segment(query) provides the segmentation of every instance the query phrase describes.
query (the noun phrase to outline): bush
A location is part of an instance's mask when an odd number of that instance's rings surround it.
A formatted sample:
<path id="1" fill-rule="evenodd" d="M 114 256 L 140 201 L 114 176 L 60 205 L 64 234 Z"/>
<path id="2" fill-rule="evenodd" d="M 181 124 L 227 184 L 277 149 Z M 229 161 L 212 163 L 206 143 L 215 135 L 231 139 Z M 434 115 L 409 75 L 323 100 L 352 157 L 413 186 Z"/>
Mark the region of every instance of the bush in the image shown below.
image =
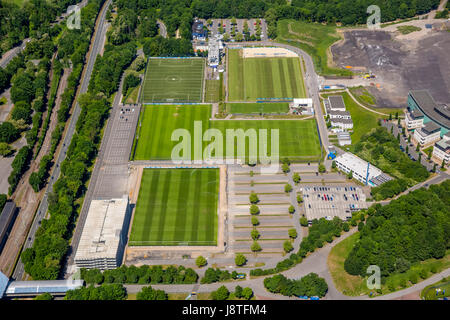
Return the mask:
<path id="1" fill-rule="evenodd" d="M 146 287 L 143 287 L 141 291 L 137 293 L 137 300 L 148 300 L 146 301 L 155 300 L 167 300 L 168 298 L 166 292 L 162 290 L 156 290 L 154 289 L 150 286 Z"/>
<path id="2" fill-rule="evenodd" d="M 254 229 L 251 232 L 251 238 L 254 240 L 258 240 L 260 236 L 260 234 L 258 230 Z"/>
<path id="3" fill-rule="evenodd" d="M 297 196 L 297 203 L 299 203 L 299 204 L 303 202 L 303 199 L 301 195 L 299 193 Z"/>
<path id="4" fill-rule="evenodd" d="M 251 219 L 251 223 L 254 227 L 255 226 L 259 225 L 259 220 L 255 217 L 253 216 Z"/>
<path id="5" fill-rule="evenodd" d="M 295 208 L 292 204 L 288 209 L 289 213 L 292 214 L 295 212 Z"/>
<path id="6" fill-rule="evenodd" d="M 282 165 L 282 170 L 284 173 L 288 173 L 290 170 L 289 165 L 285 163 L 283 164 Z"/>
<path id="7" fill-rule="evenodd" d="M 273 277 L 264 279 L 264 286 L 269 292 L 281 294 L 285 296 L 306 296 L 313 297 L 311 296 L 324 297 L 329 289 L 325 280 L 314 273 L 311 273 L 298 280 L 294 280 L 288 279 L 284 276 L 280 274 Z"/>

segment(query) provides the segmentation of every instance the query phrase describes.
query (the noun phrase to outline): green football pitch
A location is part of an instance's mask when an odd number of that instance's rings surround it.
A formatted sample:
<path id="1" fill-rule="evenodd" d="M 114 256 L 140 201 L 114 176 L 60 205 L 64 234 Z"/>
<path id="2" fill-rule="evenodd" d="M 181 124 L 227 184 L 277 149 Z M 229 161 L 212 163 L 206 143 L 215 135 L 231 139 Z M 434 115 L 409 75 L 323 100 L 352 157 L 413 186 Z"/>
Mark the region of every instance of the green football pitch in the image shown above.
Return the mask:
<path id="1" fill-rule="evenodd" d="M 226 106 L 228 113 L 237 114 L 261 114 L 259 113 L 268 114 L 279 114 L 288 113 L 289 109 L 289 103 L 286 103 L 229 103 Z"/>
<path id="2" fill-rule="evenodd" d="M 201 245 L 217 245 L 217 230 L 218 218 L 217 214 L 219 185 L 219 169 L 144 169 L 132 226 L 129 244 L 130 246 Z"/>
<path id="3" fill-rule="evenodd" d="M 321 152 L 315 119 L 299 120 L 209 120 L 211 109 L 211 105 L 179 106 L 165 106 L 146 106 L 142 108 L 137 136 L 139 138 L 135 142 L 134 160 L 171 160 L 172 148 L 180 142 L 171 140 L 172 132 L 176 129 L 182 128 L 189 130 L 193 141 L 194 133 L 194 121 L 201 121 L 203 131 L 212 128 L 219 129 L 225 139 L 227 129 L 255 129 L 258 133 L 260 129 L 268 129 L 268 151 L 271 152 L 271 138 L 270 129 L 279 129 L 279 158 L 287 157 L 293 161 L 315 161 L 319 159 Z M 191 154 L 194 155 L 194 143 L 191 142 Z M 202 151 L 210 142 L 204 142 Z"/>
<path id="4" fill-rule="evenodd" d="M 141 98 L 142 103 L 179 102 L 201 102 L 203 94 L 204 59 L 199 58 L 181 59 L 172 59 L 150 58 L 148 62 Z"/>
<path id="5" fill-rule="evenodd" d="M 306 98 L 306 92 L 299 58 L 242 58 L 242 49 L 230 49 L 228 52 L 228 73 L 229 101 L 257 101 L 258 99 L 279 98 Z"/>

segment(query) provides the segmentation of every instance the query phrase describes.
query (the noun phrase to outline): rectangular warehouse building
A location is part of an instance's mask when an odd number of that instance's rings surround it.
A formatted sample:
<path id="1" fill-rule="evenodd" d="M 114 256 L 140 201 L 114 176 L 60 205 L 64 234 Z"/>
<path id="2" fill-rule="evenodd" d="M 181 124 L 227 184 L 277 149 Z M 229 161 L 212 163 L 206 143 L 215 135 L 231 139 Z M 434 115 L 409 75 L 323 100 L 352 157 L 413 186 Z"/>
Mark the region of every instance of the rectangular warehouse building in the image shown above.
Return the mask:
<path id="1" fill-rule="evenodd" d="M 129 197 L 125 196 L 121 199 L 101 200 L 92 200 L 82 233 L 75 257 L 75 264 L 80 268 L 84 268 L 113 269 L 121 265 L 127 236 L 131 213 L 128 198 Z"/>
<path id="2" fill-rule="evenodd" d="M 335 159 L 336 165 L 338 169 L 348 174 L 348 173 L 352 172 L 353 177 L 362 183 L 368 185 L 372 186 L 377 186 L 392 179 L 381 171 L 381 170 L 360 158 L 353 154 L 348 152 L 339 156 Z"/>
<path id="3" fill-rule="evenodd" d="M 10 231 L 11 231 L 13 225 L 16 217 L 16 206 L 14 202 L 12 201 L 7 201 L 3 209 L 0 213 L 0 254 L 6 242 Z"/>

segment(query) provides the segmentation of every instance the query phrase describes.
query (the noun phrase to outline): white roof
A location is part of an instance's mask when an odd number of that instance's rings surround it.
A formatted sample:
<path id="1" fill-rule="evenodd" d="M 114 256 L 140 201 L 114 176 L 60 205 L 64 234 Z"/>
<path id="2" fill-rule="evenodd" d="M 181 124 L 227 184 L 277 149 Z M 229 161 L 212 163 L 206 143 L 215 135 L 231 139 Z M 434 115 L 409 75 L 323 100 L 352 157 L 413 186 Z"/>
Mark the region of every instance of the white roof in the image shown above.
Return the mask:
<path id="1" fill-rule="evenodd" d="M 293 100 L 294 104 L 312 104 L 312 99 L 310 98 L 294 98 Z"/>
<path id="2" fill-rule="evenodd" d="M 122 199 L 100 200 L 92 200 L 77 250 L 74 261 L 83 260 L 105 258 L 115 258 L 119 247 L 121 233 L 124 223 L 128 205 L 128 197 L 124 196 Z"/>
<path id="3" fill-rule="evenodd" d="M 367 162 L 353 154 L 348 152 L 336 157 L 335 161 L 340 163 L 344 165 L 352 171 L 357 173 L 363 177 L 366 177 L 367 174 L 368 162 Z M 376 167 L 370 164 L 369 169 L 369 180 L 382 174 L 382 171 Z"/>

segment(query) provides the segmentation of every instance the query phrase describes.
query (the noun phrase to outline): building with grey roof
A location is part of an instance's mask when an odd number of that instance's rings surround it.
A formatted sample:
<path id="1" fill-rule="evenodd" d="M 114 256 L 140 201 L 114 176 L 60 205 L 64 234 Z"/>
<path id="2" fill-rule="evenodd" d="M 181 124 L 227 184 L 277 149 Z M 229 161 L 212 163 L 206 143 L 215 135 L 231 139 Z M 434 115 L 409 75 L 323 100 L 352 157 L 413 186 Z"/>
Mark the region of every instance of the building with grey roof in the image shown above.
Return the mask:
<path id="1" fill-rule="evenodd" d="M 413 136 L 414 140 L 422 146 L 427 146 L 432 144 L 435 142 L 440 140 L 441 132 L 441 127 L 435 123 L 430 121 L 431 122 L 426 123 L 423 127 L 416 129 Z"/>
<path id="2" fill-rule="evenodd" d="M 128 198 L 129 197 L 125 196 L 121 199 L 99 200 L 92 200 L 89 209 L 87 217 L 75 256 L 75 263 L 77 267 L 84 268 L 113 269 L 121 265 L 126 242 L 131 214 Z"/>
<path id="3" fill-rule="evenodd" d="M 16 216 L 16 212 L 17 212 L 15 203 L 12 201 L 7 201 L 0 215 L 0 254 L 7 240 L 9 233 L 10 232 L 15 221 Z"/>
<path id="4" fill-rule="evenodd" d="M 346 111 L 346 107 L 342 97 L 341 95 L 336 95 L 334 96 L 330 96 L 328 97 L 330 110 L 333 111 Z"/>
<path id="5" fill-rule="evenodd" d="M 448 105 L 442 104 L 441 105 L 436 103 L 427 90 L 413 90 L 409 92 L 408 99 L 408 109 L 412 111 L 412 110 L 417 109 L 424 115 L 424 124 L 429 122 L 433 122 L 441 128 L 441 136 L 449 132 L 450 128 L 450 110 Z"/>

